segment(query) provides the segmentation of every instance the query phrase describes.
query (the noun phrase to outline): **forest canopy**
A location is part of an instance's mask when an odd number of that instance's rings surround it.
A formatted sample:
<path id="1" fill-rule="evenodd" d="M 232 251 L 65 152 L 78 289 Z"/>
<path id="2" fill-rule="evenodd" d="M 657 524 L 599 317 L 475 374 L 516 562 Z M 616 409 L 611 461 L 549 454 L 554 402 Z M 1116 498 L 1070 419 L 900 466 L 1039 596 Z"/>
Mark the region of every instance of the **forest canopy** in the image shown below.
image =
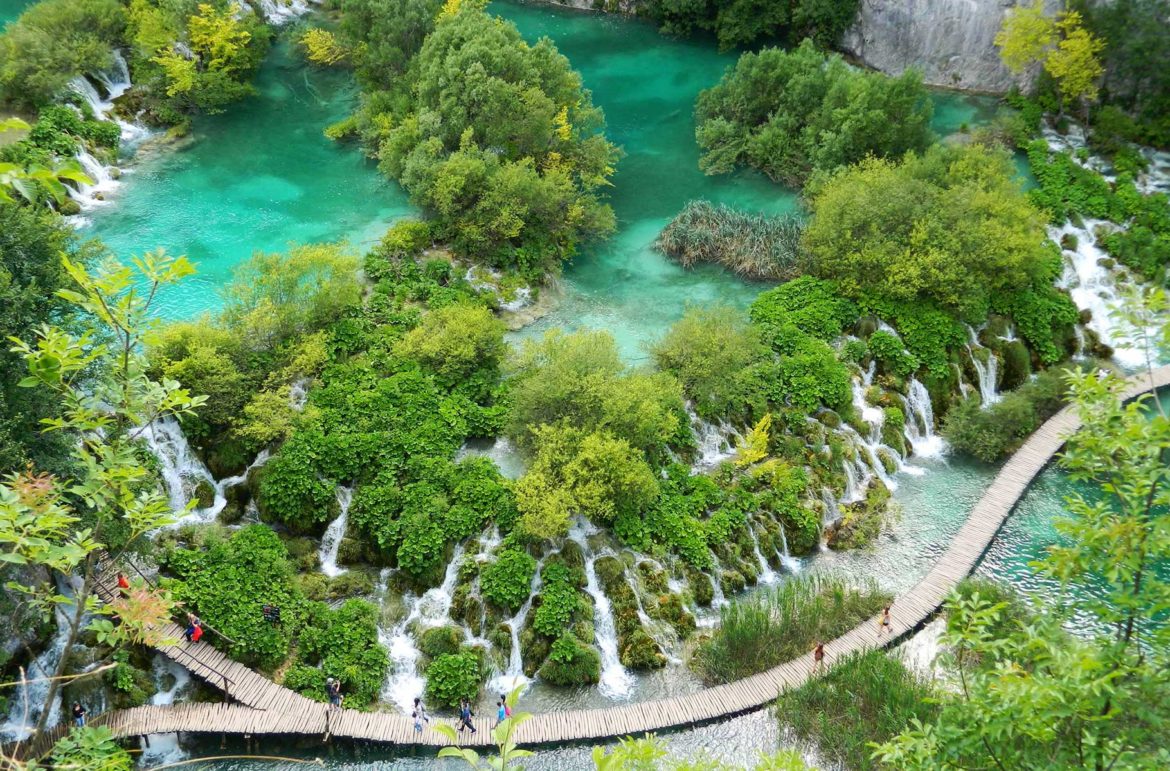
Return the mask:
<path id="1" fill-rule="evenodd" d="M 701 92 L 696 103 L 696 138 L 704 152 L 699 165 L 708 174 L 728 173 L 745 164 L 759 169 L 775 180 L 798 186 L 815 170 L 829 171 L 873 155 L 880 157 L 897 157 L 908 151 L 923 151 L 933 140 L 930 123 L 933 107 L 920 75 L 911 69 L 897 78 L 850 68 L 838 55 L 824 55 L 808 40 L 790 52 L 775 47 L 744 54 L 715 87 Z"/>

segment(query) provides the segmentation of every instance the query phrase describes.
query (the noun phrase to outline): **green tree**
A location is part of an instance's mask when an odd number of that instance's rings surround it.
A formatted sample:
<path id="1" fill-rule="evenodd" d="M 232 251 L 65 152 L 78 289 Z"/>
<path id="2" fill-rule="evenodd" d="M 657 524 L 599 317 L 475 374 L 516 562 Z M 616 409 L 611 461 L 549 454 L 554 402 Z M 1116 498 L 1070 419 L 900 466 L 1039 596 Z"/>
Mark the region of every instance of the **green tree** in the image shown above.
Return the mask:
<path id="1" fill-rule="evenodd" d="M 1075 638 L 1062 628 L 1068 612 L 1049 606 L 1035 623 L 1002 623 L 1003 605 L 976 594 L 951 598 L 945 644 L 954 649 L 962 688 L 933 724 L 919 724 L 877 749 L 877 756 L 892 766 L 911 769 L 949 767 L 1132 769 L 1161 768 L 1170 760 L 1163 741 L 1170 714 L 1165 695 L 1170 687 L 1170 625 L 1165 614 L 1170 605 L 1170 581 L 1162 567 L 1170 556 L 1170 416 L 1150 394 L 1124 404 L 1124 381 L 1115 375 L 1091 371 L 1069 374 L 1071 398 L 1083 426 L 1069 441 L 1059 463 L 1073 480 L 1092 487 L 1066 497 L 1068 515 L 1055 522 L 1061 539 L 1035 567 L 1067 590 L 1078 590 L 1077 612 L 1083 615 Z M 1170 307 L 1164 291 L 1156 291 L 1121 313 L 1131 321 L 1144 321 L 1149 314 L 1164 314 Z M 1170 325 L 1164 323 L 1153 342 L 1170 345 Z"/>
<path id="2" fill-rule="evenodd" d="M 126 13 L 118 0 L 43 0 L 32 5 L 0 34 L 0 94 L 6 100 L 31 109 L 48 104 L 65 89 L 70 80 L 80 75 L 103 71 L 112 63 L 113 51 L 122 41 L 126 25 Z"/>
<path id="3" fill-rule="evenodd" d="M 432 30 L 442 4 L 441 0 L 342 0 L 339 34 L 346 47 L 351 51 L 356 72 L 363 84 L 372 89 L 391 89 Z"/>
<path id="4" fill-rule="evenodd" d="M 699 165 L 708 174 L 728 173 L 741 164 L 756 167 L 775 179 L 798 186 L 815 170 L 829 171 L 870 156 L 897 157 L 908 151 L 925 149 L 934 138 L 929 126 L 933 106 L 917 72 L 911 70 L 896 78 L 851 68 L 837 55 L 826 56 L 807 40 L 793 51 L 771 48 L 742 55 L 734 68 L 729 68 L 718 85 L 699 94 L 696 104 L 696 138 L 704 152 Z"/>
<path id="5" fill-rule="evenodd" d="M 714 0 L 698 3 L 687 0 L 651 0 L 638 6 L 639 13 L 659 21 L 663 34 L 686 35 L 697 29 L 714 32 L 723 50 L 746 46 L 761 40 L 787 39 L 794 42 L 808 38 L 824 49 L 834 46 L 853 22 L 860 4 L 858 0 L 778 0 L 770 3 L 757 0 Z"/>
<path id="6" fill-rule="evenodd" d="M 1042 0 L 1037 0 L 1031 5 L 1018 5 L 1010 8 L 1005 16 L 1000 30 L 995 37 L 995 44 L 1000 50 L 1001 57 L 1010 70 L 1018 74 L 1023 72 L 1032 65 L 1043 60 L 1057 39 L 1058 32 L 1054 18 L 1045 14 L 1044 4 Z"/>
<path id="7" fill-rule="evenodd" d="M 489 309 L 481 305 L 460 304 L 437 309 L 424 316 L 421 324 L 408 332 L 396 347 L 396 352 L 402 356 L 416 359 L 435 372 L 444 384 L 452 386 L 479 370 L 495 374 L 507 349 L 503 339 L 504 326 Z"/>
<path id="8" fill-rule="evenodd" d="M 813 189 L 810 201 L 812 216 L 803 237 L 814 275 L 837 281 L 843 294 L 853 298 L 877 297 L 903 301 L 931 301 L 973 319 L 983 319 L 994 296 L 1030 287 L 1035 279 L 1047 282 L 1050 257 L 1045 242 L 1045 217 L 1027 199 L 1018 182 L 1010 158 L 1005 152 L 978 145 L 961 148 L 933 147 L 921 156 L 909 155 L 900 162 L 872 158 L 832 175 Z"/>
<path id="9" fill-rule="evenodd" d="M 13 349 L 26 360 L 29 375 L 19 385 L 55 392 L 64 405 L 61 416 L 45 420 L 46 429 L 67 434 L 73 442 L 77 474 L 67 481 L 27 472 L 0 483 L 0 543 L 5 544 L 5 563 L 37 567 L 48 575 L 79 575 L 80 583 L 71 599 L 58 593 L 51 578 L 42 583 L 15 586 L 47 614 L 53 606 L 65 606 L 66 650 L 75 642 L 88 613 L 99 613 L 95 591 L 98 553 L 107 549 L 115 558 L 144 534 L 170 521 L 172 514 L 167 499 L 140 459 L 141 433 L 152 420 L 185 414 L 202 403 L 203 397 L 192 397 L 174 381 L 155 382 L 146 377 L 142 339 L 155 323 L 152 302 L 159 289 L 193 272 L 186 258 L 171 258 L 158 251 L 134 260 L 134 268 L 108 263 L 92 273 L 65 257 L 62 262 L 76 289 L 59 289 L 59 294 L 93 319 L 92 325 L 76 333 L 45 325 L 33 341 L 18 341 Z M 95 623 L 110 642 L 139 639 L 163 618 L 140 618 L 141 624 L 126 623 L 133 614 L 124 614 L 121 627 L 100 619 Z M 62 655 L 51 680 L 35 731 L 43 730 L 71 659 Z M 165 617 L 167 603 L 155 604 Z"/>
<path id="10" fill-rule="evenodd" d="M 1080 14 L 1074 11 L 1064 13 L 1057 24 L 1062 33 L 1061 39 L 1045 60 L 1045 69 L 1056 81 L 1063 99 L 1074 103 L 1094 101 L 1098 94 L 1098 82 L 1105 71 L 1099 57 L 1105 46 L 1104 42 L 1083 27 Z"/>

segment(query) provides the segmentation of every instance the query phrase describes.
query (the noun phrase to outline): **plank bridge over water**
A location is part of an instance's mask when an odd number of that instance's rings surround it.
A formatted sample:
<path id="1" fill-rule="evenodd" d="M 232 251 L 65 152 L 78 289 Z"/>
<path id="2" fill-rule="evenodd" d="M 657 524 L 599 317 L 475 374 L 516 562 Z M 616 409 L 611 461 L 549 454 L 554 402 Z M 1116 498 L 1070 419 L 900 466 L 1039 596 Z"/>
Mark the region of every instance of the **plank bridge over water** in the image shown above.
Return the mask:
<path id="1" fill-rule="evenodd" d="M 315 735 L 408 745 L 446 746 L 450 741 L 428 727 L 416 734 L 410 717 L 390 712 L 365 712 L 330 707 L 289 690 L 228 657 L 207 643 L 183 643 L 181 628 L 172 624 L 165 635 L 181 643 L 160 648 L 161 653 L 223 692 L 235 703 L 194 703 L 169 706 L 146 706 L 109 712 L 92 718 L 90 725 L 105 725 L 119 738 L 178 731 L 246 735 Z M 1067 407 L 1045 422 L 1005 464 L 935 565 L 917 585 L 894 601 L 891 610 L 892 633 L 878 639 L 874 622 L 867 621 L 825 645 L 829 666 L 853 654 L 885 646 L 919 628 L 935 613 L 954 586 L 972 571 L 1029 485 L 1081 425 L 1072 407 Z M 517 728 L 513 738 L 523 745 L 598 740 L 688 726 L 756 710 L 774 701 L 781 692 L 802 685 L 813 675 L 811 653 L 751 677 L 681 696 L 595 709 L 539 713 Z M 1130 378 L 1125 394 L 1126 400 L 1170 384 L 1170 365 Z M 491 717 L 476 718 L 478 734 L 463 737 L 463 745 L 489 745 Z M 99 591 L 105 601 L 114 597 L 114 576 L 107 576 Z M 60 727 L 36 744 L 45 747 L 67 729 Z"/>

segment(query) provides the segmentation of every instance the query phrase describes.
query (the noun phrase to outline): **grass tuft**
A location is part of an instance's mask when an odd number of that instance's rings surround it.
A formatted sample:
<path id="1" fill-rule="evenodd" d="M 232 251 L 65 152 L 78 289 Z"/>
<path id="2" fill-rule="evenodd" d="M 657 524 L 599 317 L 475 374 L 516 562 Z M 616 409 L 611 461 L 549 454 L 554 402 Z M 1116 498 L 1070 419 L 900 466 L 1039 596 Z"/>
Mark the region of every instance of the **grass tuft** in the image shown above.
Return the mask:
<path id="1" fill-rule="evenodd" d="M 656 248 L 689 268 L 700 262 L 716 263 L 744 276 L 756 279 L 786 281 L 801 275 L 800 246 L 803 222 L 794 215 L 771 216 L 741 212 L 722 204 L 716 205 L 704 200 L 689 201 L 681 212 L 663 229 L 656 242 Z"/>

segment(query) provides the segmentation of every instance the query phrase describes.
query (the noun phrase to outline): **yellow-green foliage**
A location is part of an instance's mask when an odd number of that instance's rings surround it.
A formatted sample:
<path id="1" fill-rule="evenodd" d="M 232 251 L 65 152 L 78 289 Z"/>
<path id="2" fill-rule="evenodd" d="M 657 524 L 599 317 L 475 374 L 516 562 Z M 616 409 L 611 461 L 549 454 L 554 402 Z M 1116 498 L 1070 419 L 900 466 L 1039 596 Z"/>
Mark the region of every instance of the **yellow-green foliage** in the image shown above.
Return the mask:
<path id="1" fill-rule="evenodd" d="M 763 459 L 768 456 L 769 434 L 772 422 L 772 413 L 766 413 L 737 445 L 737 456 L 735 462 L 738 467 L 748 466 Z"/>
<path id="2" fill-rule="evenodd" d="M 301 45 L 305 48 L 308 59 L 315 63 L 326 65 L 334 65 L 344 60 L 346 56 L 346 51 L 332 32 L 316 27 L 312 27 L 305 31 L 300 40 Z"/>
<path id="3" fill-rule="evenodd" d="M 503 338 L 504 325 L 483 305 L 457 304 L 437 309 L 427 314 L 420 325 L 409 331 L 394 349 L 399 356 L 416 359 L 434 371 L 442 382 L 453 384 L 477 369 L 496 370 L 506 350 Z"/>

